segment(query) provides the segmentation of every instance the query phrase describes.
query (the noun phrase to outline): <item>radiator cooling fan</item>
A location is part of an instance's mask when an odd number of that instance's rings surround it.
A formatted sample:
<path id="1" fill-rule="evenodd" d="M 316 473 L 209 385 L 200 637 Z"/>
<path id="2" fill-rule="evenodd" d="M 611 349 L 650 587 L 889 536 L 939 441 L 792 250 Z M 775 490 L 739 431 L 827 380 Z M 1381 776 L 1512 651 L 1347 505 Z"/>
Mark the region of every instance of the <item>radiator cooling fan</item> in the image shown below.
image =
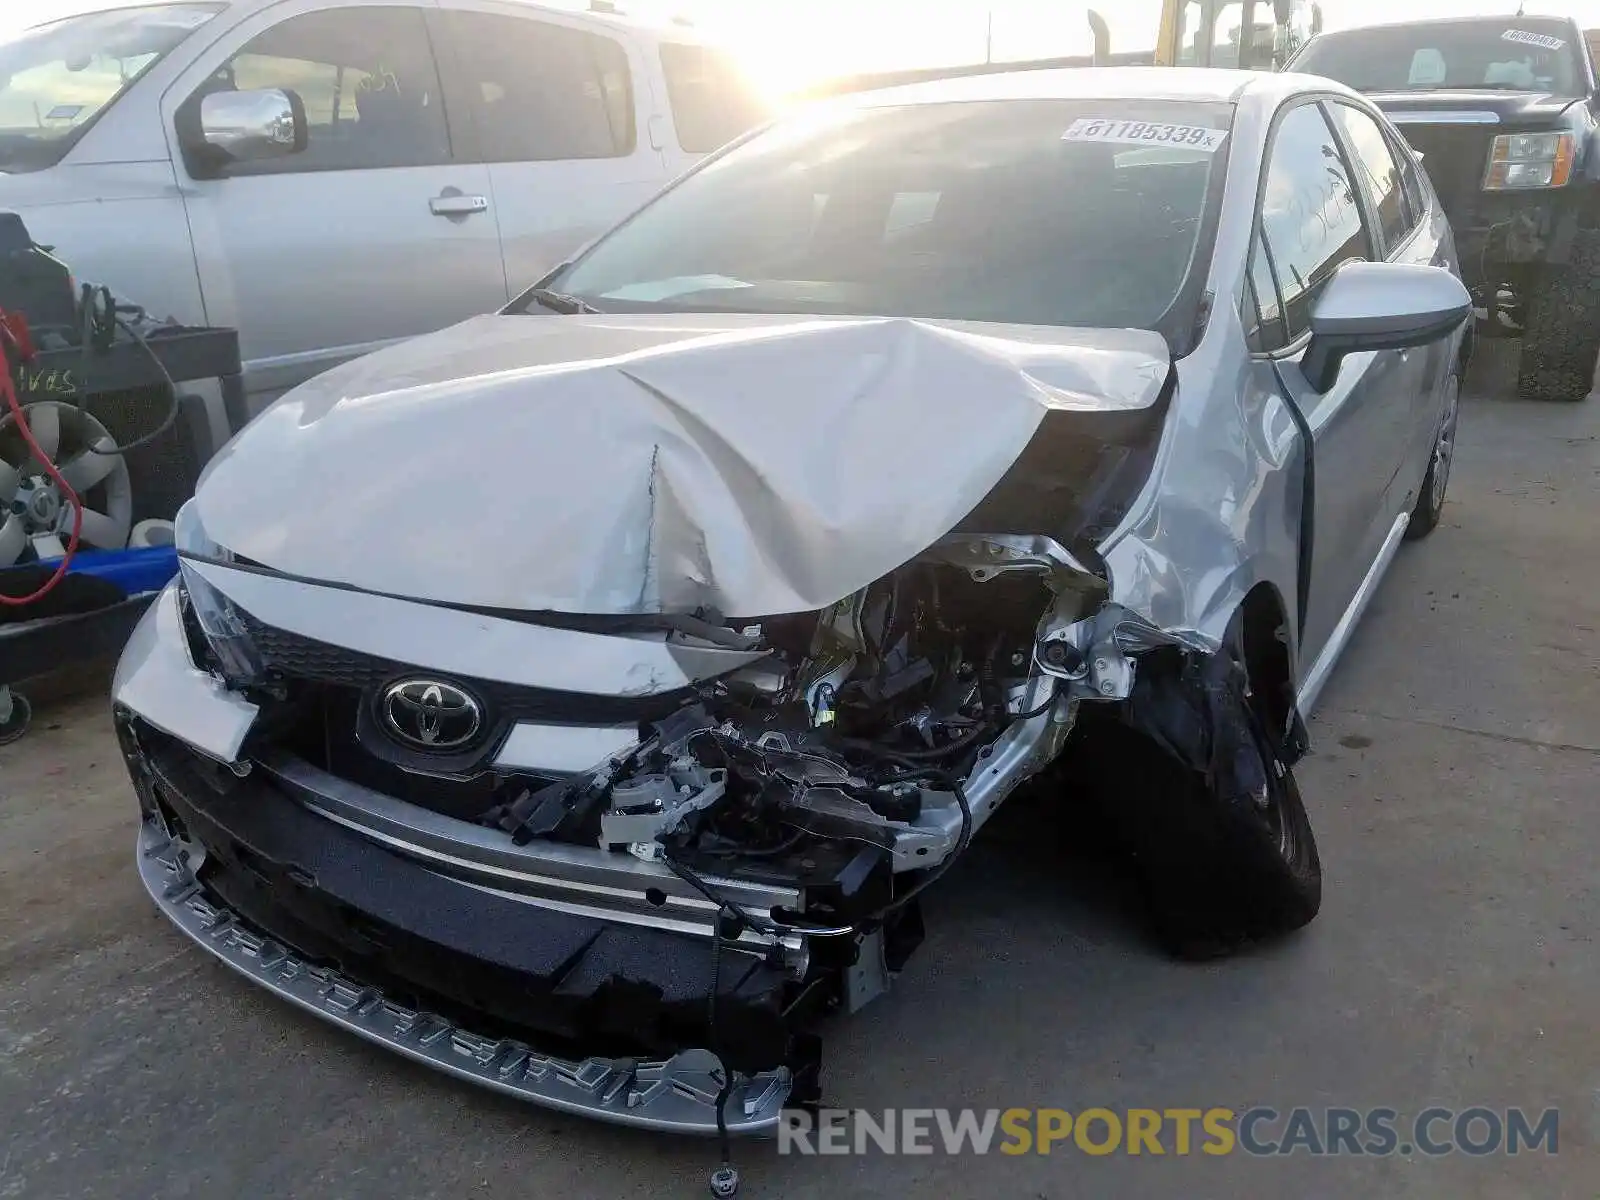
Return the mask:
<path id="1" fill-rule="evenodd" d="M 38 447 L 54 462 L 83 504 L 80 544 L 83 549 L 121 550 L 127 546 L 132 525 L 133 495 L 128 467 L 113 438 L 96 418 L 74 405 L 46 400 L 25 406 L 23 410 Z M 63 557 L 73 526 L 72 504 L 28 449 L 13 415 L 0 409 L 0 513 L 0 569 L 34 561 Z"/>

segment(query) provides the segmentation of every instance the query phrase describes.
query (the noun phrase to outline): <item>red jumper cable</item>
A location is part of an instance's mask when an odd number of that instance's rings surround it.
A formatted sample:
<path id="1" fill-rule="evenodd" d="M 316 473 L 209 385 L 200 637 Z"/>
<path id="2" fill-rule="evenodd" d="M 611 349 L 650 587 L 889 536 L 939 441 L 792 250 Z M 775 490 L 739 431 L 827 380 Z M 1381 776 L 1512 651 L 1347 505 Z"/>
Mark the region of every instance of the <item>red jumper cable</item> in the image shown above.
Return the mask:
<path id="1" fill-rule="evenodd" d="M 64 556 L 50 579 L 30 595 L 19 597 L 0 595 L 0 606 L 16 608 L 35 603 L 49 594 L 66 574 L 78 549 L 82 525 L 82 507 L 78 496 L 49 457 L 42 452 L 28 424 L 12 378 L 11 356 L 15 355 L 18 362 L 25 362 L 33 357 L 33 345 L 25 319 L 20 315 L 0 310 L 0 396 L 15 419 L 20 433 L 34 458 L 38 460 L 72 506 L 73 522 L 70 539 Z M 0 498 L 8 503 L 10 498 Z"/>

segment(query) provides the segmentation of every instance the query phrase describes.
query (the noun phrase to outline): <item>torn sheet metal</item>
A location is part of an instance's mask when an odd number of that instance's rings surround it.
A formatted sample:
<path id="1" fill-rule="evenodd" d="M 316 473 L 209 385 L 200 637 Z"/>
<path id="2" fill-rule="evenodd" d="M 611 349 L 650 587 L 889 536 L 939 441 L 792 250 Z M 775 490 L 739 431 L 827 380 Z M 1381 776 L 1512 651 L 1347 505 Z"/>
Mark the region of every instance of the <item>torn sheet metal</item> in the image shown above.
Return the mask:
<path id="1" fill-rule="evenodd" d="M 212 463 L 196 498 L 208 534 L 238 555 L 291 574 L 457 605 L 594 614 L 683 613 L 706 607 L 737 617 L 808 611 L 834 604 L 917 555 L 951 530 L 1007 474 L 1050 411 L 1138 411 L 1157 403 L 1171 368 L 1167 346 L 1157 334 L 901 320 L 697 314 L 482 317 L 338 368 L 289 393 L 259 417 Z"/>

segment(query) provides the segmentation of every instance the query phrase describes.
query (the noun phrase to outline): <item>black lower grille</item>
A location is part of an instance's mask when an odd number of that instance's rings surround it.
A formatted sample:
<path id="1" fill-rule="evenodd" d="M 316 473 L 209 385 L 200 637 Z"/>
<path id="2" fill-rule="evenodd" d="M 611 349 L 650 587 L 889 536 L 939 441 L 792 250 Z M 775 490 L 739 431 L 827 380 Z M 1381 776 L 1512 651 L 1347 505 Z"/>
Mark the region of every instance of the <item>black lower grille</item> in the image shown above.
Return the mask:
<path id="1" fill-rule="evenodd" d="M 147 806 L 207 849 L 200 881 L 259 929 L 313 960 L 329 963 L 410 1003 L 499 1036 L 534 1037 L 544 1048 L 571 1055 L 659 1056 L 704 1043 L 712 974 L 709 945 L 687 935 L 535 907 L 474 888 L 423 867 L 292 803 L 257 775 L 241 780 L 224 771 L 208 782 L 209 765 L 175 743 L 140 728 L 139 741 L 150 745 Z M 743 949 L 724 947 L 716 974 L 718 1035 L 734 1069 L 757 1071 L 796 1061 L 788 982 L 782 971 Z"/>

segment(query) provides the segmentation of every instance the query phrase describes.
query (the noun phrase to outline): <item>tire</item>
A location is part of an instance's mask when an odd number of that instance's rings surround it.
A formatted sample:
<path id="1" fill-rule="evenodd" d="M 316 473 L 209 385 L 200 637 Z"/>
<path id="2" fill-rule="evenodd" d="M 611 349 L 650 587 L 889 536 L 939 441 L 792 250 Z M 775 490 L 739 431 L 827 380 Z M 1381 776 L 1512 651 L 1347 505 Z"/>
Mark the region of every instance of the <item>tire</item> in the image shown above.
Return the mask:
<path id="1" fill-rule="evenodd" d="M 4 721 L 0 723 L 0 747 L 21 739 L 28 730 L 32 718 L 31 706 L 24 696 L 12 690 L 10 694 L 11 703 L 9 713 Z"/>
<path id="2" fill-rule="evenodd" d="M 1437 528 L 1443 512 L 1453 460 L 1459 417 L 1461 377 L 1453 373 L 1447 380 L 1445 409 L 1430 457 L 1429 467 L 1419 490 L 1418 498 L 1405 532 L 1406 539 L 1414 541 L 1424 539 Z"/>
<path id="3" fill-rule="evenodd" d="M 1281 763 L 1260 728 L 1254 731 L 1254 745 L 1264 764 L 1268 795 L 1254 805 L 1240 806 L 1218 798 L 1200 775 L 1177 762 L 1141 733 L 1108 723 L 1095 736 L 1109 736 L 1116 745 L 1098 748 L 1111 753 L 1099 761 L 1113 767 L 1100 792 L 1100 809 L 1132 859 L 1155 936 L 1169 954 L 1188 961 L 1204 961 L 1228 955 L 1253 942 L 1291 932 L 1310 923 L 1321 909 L 1322 873 L 1319 853 L 1292 769 Z"/>
<path id="4" fill-rule="evenodd" d="M 1555 270 L 1535 288 L 1528 304 L 1519 371 L 1518 394 L 1528 400 L 1576 402 L 1586 399 L 1593 387 L 1600 350 L 1600 230 L 1578 230 L 1568 265 Z"/>

